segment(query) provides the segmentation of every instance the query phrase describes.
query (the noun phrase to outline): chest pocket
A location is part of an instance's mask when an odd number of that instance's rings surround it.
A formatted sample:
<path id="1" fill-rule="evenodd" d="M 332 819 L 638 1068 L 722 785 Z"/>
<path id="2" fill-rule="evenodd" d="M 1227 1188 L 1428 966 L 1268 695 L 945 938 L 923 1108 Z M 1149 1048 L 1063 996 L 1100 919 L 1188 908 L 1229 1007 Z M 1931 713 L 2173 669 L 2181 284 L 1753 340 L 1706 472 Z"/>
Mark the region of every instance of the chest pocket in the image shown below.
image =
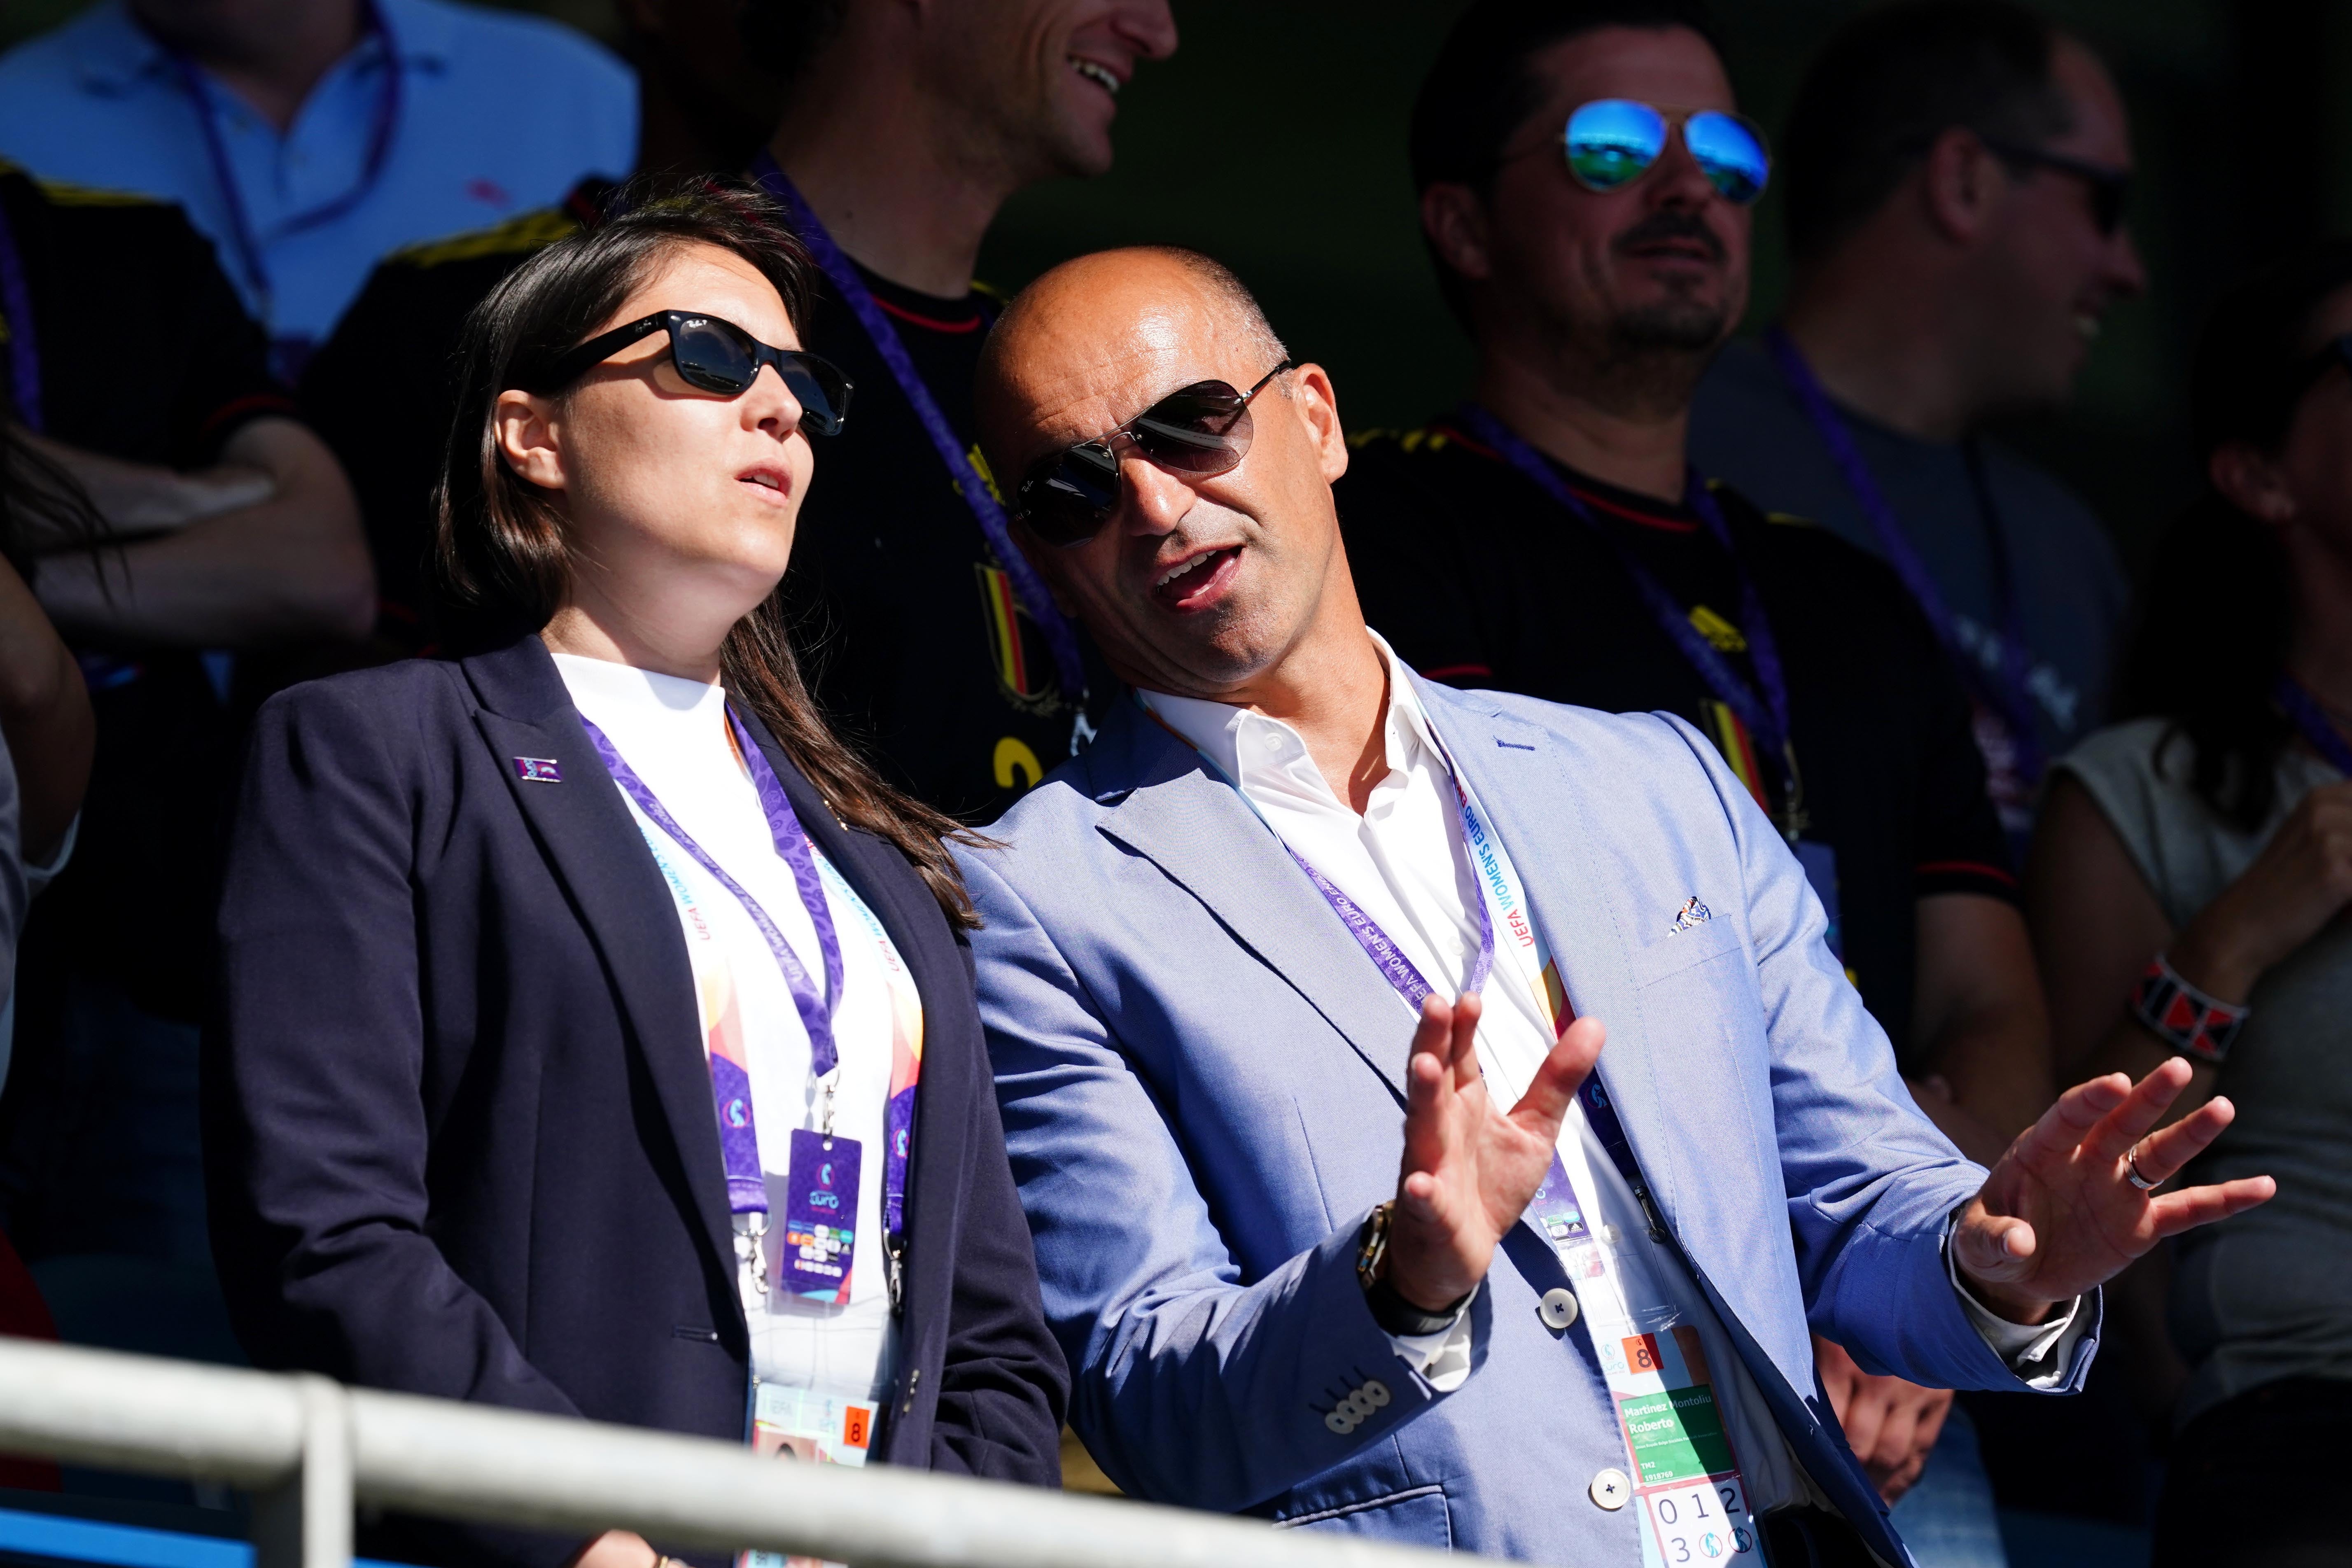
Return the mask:
<path id="1" fill-rule="evenodd" d="M 1730 920 L 1719 916 L 1681 931 L 1662 931 L 1655 939 L 1632 954 L 1629 967 L 1636 988 L 1647 988 L 1697 965 L 1730 954 L 1746 954 L 1738 928 Z"/>

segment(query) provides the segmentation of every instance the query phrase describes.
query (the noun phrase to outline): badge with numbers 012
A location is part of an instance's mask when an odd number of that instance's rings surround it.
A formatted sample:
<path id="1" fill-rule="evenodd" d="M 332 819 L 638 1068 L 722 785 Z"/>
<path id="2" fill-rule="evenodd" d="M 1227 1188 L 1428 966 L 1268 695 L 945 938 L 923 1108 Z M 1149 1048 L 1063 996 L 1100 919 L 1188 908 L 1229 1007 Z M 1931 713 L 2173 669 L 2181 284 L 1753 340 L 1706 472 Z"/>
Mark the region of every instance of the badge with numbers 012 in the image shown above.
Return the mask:
<path id="1" fill-rule="evenodd" d="M 1753 1520 L 1748 1512 L 1740 1479 L 1735 1474 L 1644 1492 L 1642 1498 L 1665 1563 L 1671 1568 L 1691 1563 L 1736 1563 L 1745 1565 L 1759 1563 Z"/>

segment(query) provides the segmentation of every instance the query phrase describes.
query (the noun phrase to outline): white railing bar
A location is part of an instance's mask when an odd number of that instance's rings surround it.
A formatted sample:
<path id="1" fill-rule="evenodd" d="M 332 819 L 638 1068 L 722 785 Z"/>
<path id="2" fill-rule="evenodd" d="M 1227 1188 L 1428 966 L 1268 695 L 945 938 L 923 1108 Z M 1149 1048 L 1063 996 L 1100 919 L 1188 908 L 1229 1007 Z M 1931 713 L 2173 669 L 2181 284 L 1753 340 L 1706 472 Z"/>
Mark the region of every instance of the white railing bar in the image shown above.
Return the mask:
<path id="1" fill-rule="evenodd" d="M 209 1365 L 0 1338 L 0 1451 L 53 1458 L 66 1462 L 216 1481 L 259 1491 L 292 1475 L 299 1462 L 305 1415 L 295 1380 Z"/>
<path id="2" fill-rule="evenodd" d="M 264 1545 L 264 1567 L 337 1568 L 348 1561 L 350 1506 L 333 1507 L 335 1432 L 348 1434 L 348 1482 L 362 1502 L 431 1516 L 588 1535 L 604 1528 L 630 1529 L 671 1545 L 730 1551 L 749 1546 L 882 1568 L 1435 1568 L 1437 1555 L 1341 1535 L 1284 1531 L 1229 1517 L 887 1468 L 808 1467 L 758 1456 L 724 1442 L 278 1376 L 68 1347 L 0 1339 L 0 1449 L 130 1470 L 216 1479 L 288 1497 L 299 1488 L 299 1559 L 283 1532 Z M 342 1521 L 341 1543 L 319 1530 L 324 1516 Z"/>

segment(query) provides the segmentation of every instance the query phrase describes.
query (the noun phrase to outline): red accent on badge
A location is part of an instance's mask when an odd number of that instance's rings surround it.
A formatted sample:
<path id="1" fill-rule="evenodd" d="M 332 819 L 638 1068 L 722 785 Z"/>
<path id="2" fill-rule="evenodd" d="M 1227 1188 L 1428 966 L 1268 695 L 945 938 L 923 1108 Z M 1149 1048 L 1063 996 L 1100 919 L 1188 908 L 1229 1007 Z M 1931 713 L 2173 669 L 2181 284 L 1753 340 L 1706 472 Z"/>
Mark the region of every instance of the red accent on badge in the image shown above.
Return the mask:
<path id="1" fill-rule="evenodd" d="M 862 1407 L 852 1405 L 845 1413 L 843 1440 L 845 1446 L 862 1449 L 867 1447 L 869 1439 L 869 1412 Z"/>
<path id="2" fill-rule="evenodd" d="M 468 181 L 465 187 L 465 195 L 471 199 L 503 207 L 513 205 L 513 198 L 504 186 L 487 177 L 477 177 Z"/>

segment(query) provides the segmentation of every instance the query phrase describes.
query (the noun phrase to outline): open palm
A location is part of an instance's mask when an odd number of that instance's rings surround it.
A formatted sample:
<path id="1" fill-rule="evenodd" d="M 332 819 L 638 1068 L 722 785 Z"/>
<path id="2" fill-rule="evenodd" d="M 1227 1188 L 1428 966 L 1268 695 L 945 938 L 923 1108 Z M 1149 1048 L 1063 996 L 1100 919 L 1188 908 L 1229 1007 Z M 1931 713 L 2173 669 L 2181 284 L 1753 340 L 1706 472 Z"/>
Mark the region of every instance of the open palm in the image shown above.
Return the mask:
<path id="1" fill-rule="evenodd" d="M 2273 1195 L 2275 1182 L 2264 1175 L 2164 1194 L 2140 1190 L 2128 1178 L 2131 1158 L 2148 1183 L 2166 1181 L 2210 1144 L 2235 1116 L 2231 1102 L 2219 1097 L 2160 1132 L 2149 1133 L 2191 1077 L 2188 1062 L 2174 1057 L 2135 1085 L 2120 1072 L 2090 1080 L 2067 1091 L 2003 1156 L 1953 1230 L 1954 1262 L 1991 1308 L 2021 1322 L 2039 1321 L 2052 1307 L 2103 1284 L 2164 1238 L 2248 1209 Z"/>
<path id="2" fill-rule="evenodd" d="M 1505 1114 L 1490 1100 L 1476 1056 L 1475 1036 L 1482 1006 L 1476 994 L 1466 994 L 1451 1006 L 1433 995 L 1428 999 L 1415 1034 L 1408 1067 L 1408 1098 L 1400 1184 L 1391 1227 L 1386 1275 L 1391 1287 L 1415 1306 L 1439 1312 L 1469 1293 L 1485 1276 L 1499 1239 L 1517 1222 L 1545 1176 L 1572 1097 L 1597 1058 L 1605 1033 L 1597 1020 L 1580 1019 L 1566 1031 L 1517 1104 Z"/>

